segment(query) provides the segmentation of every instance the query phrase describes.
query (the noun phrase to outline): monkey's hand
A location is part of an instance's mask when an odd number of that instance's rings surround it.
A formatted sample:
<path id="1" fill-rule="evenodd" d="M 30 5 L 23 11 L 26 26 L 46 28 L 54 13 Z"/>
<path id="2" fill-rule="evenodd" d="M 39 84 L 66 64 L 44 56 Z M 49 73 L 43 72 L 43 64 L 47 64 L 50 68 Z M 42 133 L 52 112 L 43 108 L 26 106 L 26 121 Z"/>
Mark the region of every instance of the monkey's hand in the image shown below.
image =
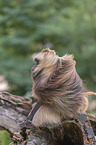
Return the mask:
<path id="1" fill-rule="evenodd" d="M 22 124 L 19 125 L 23 128 L 30 129 L 32 130 L 37 128 L 32 124 L 33 123 L 29 120 L 25 120 Z"/>

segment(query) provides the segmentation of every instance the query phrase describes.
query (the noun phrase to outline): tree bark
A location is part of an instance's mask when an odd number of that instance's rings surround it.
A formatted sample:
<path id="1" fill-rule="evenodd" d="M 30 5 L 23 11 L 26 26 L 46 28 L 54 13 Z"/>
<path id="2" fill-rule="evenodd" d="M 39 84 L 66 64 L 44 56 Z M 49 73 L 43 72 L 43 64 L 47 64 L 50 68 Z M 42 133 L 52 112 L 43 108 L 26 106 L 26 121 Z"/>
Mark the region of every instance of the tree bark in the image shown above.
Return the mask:
<path id="1" fill-rule="evenodd" d="M 13 95 L 8 93 L 9 92 L 0 92 L 0 129 L 5 129 L 13 135 L 15 132 L 19 130 L 20 124 L 27 116 L 30 111 L 30 110 L 32 107 L 32 105 L 31 105 L 29 100 L 25 98 L 18 96 Z"/>
<path id="2" fill-rule="evenodd" d="M 12 139 L 12 143 L 9 145 L 26 145 L 24 144 L 31 145 L 64 145 L 62 144 L 71 145 L 69 144 L 76 145 L 87 145 L 87 144 L 91 145 L 95 145 L 96 143 L 95 139 L 96 133 L 96 116 L 89 114 L 79 114 L 77 119 L 65 120 L 63 120 L 61 125 L 56 126 L 50 125 L 46 127 L 41 127 L 33 129 L 28 129 L 26 125 L 26 128 L 21 128 L 20 125 L 28 115 L 32 108 L 32 103 L 28 99 L 18 96 L 13 95 L 6 92 L 0 92 L 0 130 L 7 130 L 10 134 Z"/>

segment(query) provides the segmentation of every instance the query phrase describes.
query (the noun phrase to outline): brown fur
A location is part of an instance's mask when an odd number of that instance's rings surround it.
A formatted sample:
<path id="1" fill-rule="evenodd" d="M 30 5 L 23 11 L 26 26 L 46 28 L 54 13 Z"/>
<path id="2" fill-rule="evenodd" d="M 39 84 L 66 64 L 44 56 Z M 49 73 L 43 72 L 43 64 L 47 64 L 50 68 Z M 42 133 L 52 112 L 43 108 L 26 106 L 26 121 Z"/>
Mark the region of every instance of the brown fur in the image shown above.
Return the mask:
<path id="1" fill-rule="evenodd" d="M 33 94 L 37 100 L 41 101 L 42 105 L 34 117 L 33 122 L 34 125 L 41 125 L 44 123 L 61 123 L 59 122 L 63 119 L 69 119 L 77 116 L 77 114 L 81 112 L 85 112 L 88 106 L 88 102 L 87 95 L 89 95 L 85 90 L 82 81 L 76 71 L 75 66 L 76 63 L 74 59 L 73 60 L 73 55 L 67 55 L 67 54 L 62 57 L 57 56 L 54 50 L 50 50 L 48 47 L 47 49 L 43 49 L 35 58 L 39 60 L 39 64 L 37 66 L 33 67 L 32 71 L 33 85 L 33 89 L 32 87 Z M 45 118 L 43 117 L 46 116 Z"/>

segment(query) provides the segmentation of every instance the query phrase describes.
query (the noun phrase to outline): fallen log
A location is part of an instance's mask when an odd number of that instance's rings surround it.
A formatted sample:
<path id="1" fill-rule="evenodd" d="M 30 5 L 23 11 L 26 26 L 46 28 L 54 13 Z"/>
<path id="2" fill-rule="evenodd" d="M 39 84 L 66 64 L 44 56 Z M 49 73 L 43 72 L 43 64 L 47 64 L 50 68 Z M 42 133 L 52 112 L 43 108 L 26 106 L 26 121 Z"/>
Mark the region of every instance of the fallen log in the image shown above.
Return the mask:
<path id="1" fill-rule="evenodd" d="M 96 116 L 87 113 L 85 114 L 79 114 L 77 119 L 65 120 L 63 120 L 61 125 L 56 126 L 50 125 L 46 127 L 40 127 L 33 129 L 28 128 L 28 126 L 24 127 L 26 128 L 21 128 L 20 125 L 28 115 L 32 108 L 32 104 L 31 101 L 25 98 L 18 96 L 13 95 L 6 92 L 0 92 L 0 130 L 6 130 L 9 132 L 12 139 L 12 143 L 9 145 L 26 145 L 24 144 L 31 145 L 64 145 L 62 144 L 71 145 L 96 145 L 96 139 L 95 141 L 96 131 Z"/>

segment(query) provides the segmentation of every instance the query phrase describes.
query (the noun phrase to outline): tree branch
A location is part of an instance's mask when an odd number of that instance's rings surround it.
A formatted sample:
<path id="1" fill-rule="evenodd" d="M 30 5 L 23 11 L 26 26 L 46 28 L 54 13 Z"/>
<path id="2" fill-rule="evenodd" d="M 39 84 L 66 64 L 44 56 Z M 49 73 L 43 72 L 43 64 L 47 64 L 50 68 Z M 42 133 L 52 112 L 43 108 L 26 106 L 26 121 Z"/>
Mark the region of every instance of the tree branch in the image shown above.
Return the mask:
<path id="1" fill-rule="evenodd" d="M 31 105 L 29 100 L 25 98 L 18 96 L 13 95 L 6 92 L 0 92 L 0 129 L 5 129 L 11 133 L 11 135 L 15 133 L 14 132 L 18 131 L 19 129 L 20 124 L 27 116 L 30 111 L 30 110 L 32 107 L 32 105 Z"/>

